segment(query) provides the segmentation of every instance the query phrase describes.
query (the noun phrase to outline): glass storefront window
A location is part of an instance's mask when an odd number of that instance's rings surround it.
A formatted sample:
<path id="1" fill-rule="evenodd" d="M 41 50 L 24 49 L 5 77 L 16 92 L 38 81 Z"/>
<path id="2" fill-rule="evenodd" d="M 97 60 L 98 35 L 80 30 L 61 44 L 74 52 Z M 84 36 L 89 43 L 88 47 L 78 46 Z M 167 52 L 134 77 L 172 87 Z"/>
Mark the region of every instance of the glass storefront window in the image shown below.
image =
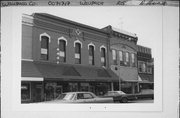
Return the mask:
<path id="1" fill-rule="evenodd" d="M 30 83 L 22 83 L 21 86 L 21 100 L 23 101 L 30 100 Z"/>
<path id="2" fill-rule="evenodd" d="M 78 91 L 78 84 L 76 83 L 69 83 L 69 86 L 70 92 L 74 92 Z"/>
<path id="3" fill-rule="evenodd" d="M 89 90 L 90 88 L 89 83 L 80 83 L 80 91 L 91 91 Z"/>

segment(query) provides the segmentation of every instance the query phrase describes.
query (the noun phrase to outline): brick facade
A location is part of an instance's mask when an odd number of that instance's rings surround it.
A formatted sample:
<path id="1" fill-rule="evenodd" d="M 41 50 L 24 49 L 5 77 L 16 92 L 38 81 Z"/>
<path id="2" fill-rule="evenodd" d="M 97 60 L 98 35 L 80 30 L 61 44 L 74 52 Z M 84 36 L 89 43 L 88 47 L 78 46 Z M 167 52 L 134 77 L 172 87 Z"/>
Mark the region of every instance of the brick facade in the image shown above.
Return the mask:
<path id="1" fill-rule="evenodd" d="M 120 31 L 110 26 L 100 29 L 89 26 L 65 19 L 48 14 L 42 13 L 36 13 L 30 16 L 24 15 L 22 23 L 22 78 L 25 78 L 22 81 L 22 94 L 24 95 L 24 99 L 29 97 L 28 102 L 35 102 L 54 99 L 57 95 L 63 92 L 78 91 L 89 91 L 93 92 L 97 95 L 102 95 L 106 92 L 110 90 L 122 90 L 128 93 L 135 93 L 139 91 L 138 80 L 137 55 L 137 43 L 138 37 L 134 34 Z M 75 55 L 75 43 L 79 43 L 81 48 L 79 53 Z M 60 44 L 59 43 L 62 39 L 65 43 L 65 47 L 59 48 Z M 113 49 L 116 53 L 116 62 L 114 65 L 113 54 Z M 30 95 L 25 95 L 28 90 L 35 91 Z M 76 59 L 80 59 L 80 64 L 76 64 L 75 61 Z M 94 52 L 90 52 L 90 46 L 94 47 Z M 37 82 L 33 81 L 38 77 L 42 77 Z M 105 53 L 103 55 L 101 51 L 102 48 L 105 49 Z M 91 65 L 90 62 L 94 57 L 94 64 Z M 123 52 L 122 53 L 122 61 L 121 59 L 119 51 Z M 34 79 L 31 80 L 27 77 L 32 77 L 33 74 Z M 90 53 L 94 54 L 94 56 L 90 57 Z M 42 40 L 46 42 L 42 45 Z M 65 62 L 61 62 L 62 57 Z M 105 67 L 101 65 L 104 63 Z M 42 60 L 42 54 L 44 57 Z M 61 42 L 62 46 L 64 44 Z M 45 39 L 43 39 L 43 35 Z M 46 39 L 48 42 L 47 44 Z"/>

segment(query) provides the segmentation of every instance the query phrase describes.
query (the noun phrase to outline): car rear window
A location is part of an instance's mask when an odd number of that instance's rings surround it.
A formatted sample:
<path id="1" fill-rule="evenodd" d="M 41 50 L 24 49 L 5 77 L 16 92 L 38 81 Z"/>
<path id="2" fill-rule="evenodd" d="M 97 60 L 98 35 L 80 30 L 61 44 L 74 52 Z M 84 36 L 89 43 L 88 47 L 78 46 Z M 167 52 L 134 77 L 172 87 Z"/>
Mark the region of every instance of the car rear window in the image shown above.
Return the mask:
<path id="1" fill-rule="evenodd" d="M 72 98 L 73 98 L 75 94 L 60 94 L 57 99 L 61 100 L 59 99 L 63 100 L 61 99 L 66 100 L 72 100 Z"/>

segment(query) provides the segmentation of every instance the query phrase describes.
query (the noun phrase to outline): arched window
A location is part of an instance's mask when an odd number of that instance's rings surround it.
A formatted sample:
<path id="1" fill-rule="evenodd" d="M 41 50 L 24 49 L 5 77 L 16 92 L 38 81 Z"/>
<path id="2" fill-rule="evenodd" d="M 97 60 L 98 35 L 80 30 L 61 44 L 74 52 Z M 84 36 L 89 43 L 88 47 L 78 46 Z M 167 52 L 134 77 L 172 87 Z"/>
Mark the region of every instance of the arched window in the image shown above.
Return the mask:
<path id="1" fill-rule="evenodd" d="M 130 65 L 130 63 L 129 60 L 130 62 L 129 53 L 128 52 L 125 52 L 125 65 L 128 66 Z"/>
<path id="2" fill-rule="evenodd" d="M 60 58 L 60 62 L 66 62 L 66 41 L 64 40 L 57 40 L 59 41 L 58 45 L 59 43 L 59 58 L 60 56 L 59 60 Z"/>
<path id="3" fill-rule="evenodd" d="M 101 48 L 101 66 L 104 66 L 105 68 L 106 64 L 106 52 L 105 48 Z"/>
<path id="4" fill-rule="evenodd" d="M 117 65 L 117 57 L 116 50 L 113 49 L 112 52 L 112 57 L 114 66 L 115 65 Z"/>
<path id="5" fill-rule="evenodd" d="M 79 43 L 75 43 L 75 64 L 80 64 L 81 62 L 81 44 Z"/>
<path id="6" fill-rule="evenodd" d="M 119 51 L 119 57 L 120 65 L 124 65 L 123 58 L 123 52 L 121 51 Z"/>
<path id="7" fill-rule="evenodd" d="M 48 60 L 49 48 L 49 43 L 50 37 L 43 35 L 40 36 L 41 46 L 41 54 L 40 59 L 43 60 Z"/>
<path id="8" fill-rule="evenodd" d="M 131 55 L 131 63 L 132 67 L 135 67 L 136 65 L 136 56 L 133 52 Z"/>
<path id="9" fill-rule="evenodd" d="M 94 49 L 95 49 L 93 45 L 89 45 L 89 63 L 90 65 L 94 65 Z"/>

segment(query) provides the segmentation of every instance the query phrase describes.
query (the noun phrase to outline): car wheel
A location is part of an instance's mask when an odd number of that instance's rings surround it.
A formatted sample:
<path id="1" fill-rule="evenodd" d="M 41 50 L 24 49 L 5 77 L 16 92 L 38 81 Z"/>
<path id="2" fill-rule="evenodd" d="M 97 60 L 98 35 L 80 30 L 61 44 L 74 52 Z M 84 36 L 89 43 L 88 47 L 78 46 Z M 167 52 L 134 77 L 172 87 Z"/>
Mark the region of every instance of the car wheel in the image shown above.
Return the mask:
<path id="1" fill-rule="evenodd" d="M 128 101 L 128 99 L 126 98 L 122 98 L 121 102 L 123 103 L 127 103 Z"/>

